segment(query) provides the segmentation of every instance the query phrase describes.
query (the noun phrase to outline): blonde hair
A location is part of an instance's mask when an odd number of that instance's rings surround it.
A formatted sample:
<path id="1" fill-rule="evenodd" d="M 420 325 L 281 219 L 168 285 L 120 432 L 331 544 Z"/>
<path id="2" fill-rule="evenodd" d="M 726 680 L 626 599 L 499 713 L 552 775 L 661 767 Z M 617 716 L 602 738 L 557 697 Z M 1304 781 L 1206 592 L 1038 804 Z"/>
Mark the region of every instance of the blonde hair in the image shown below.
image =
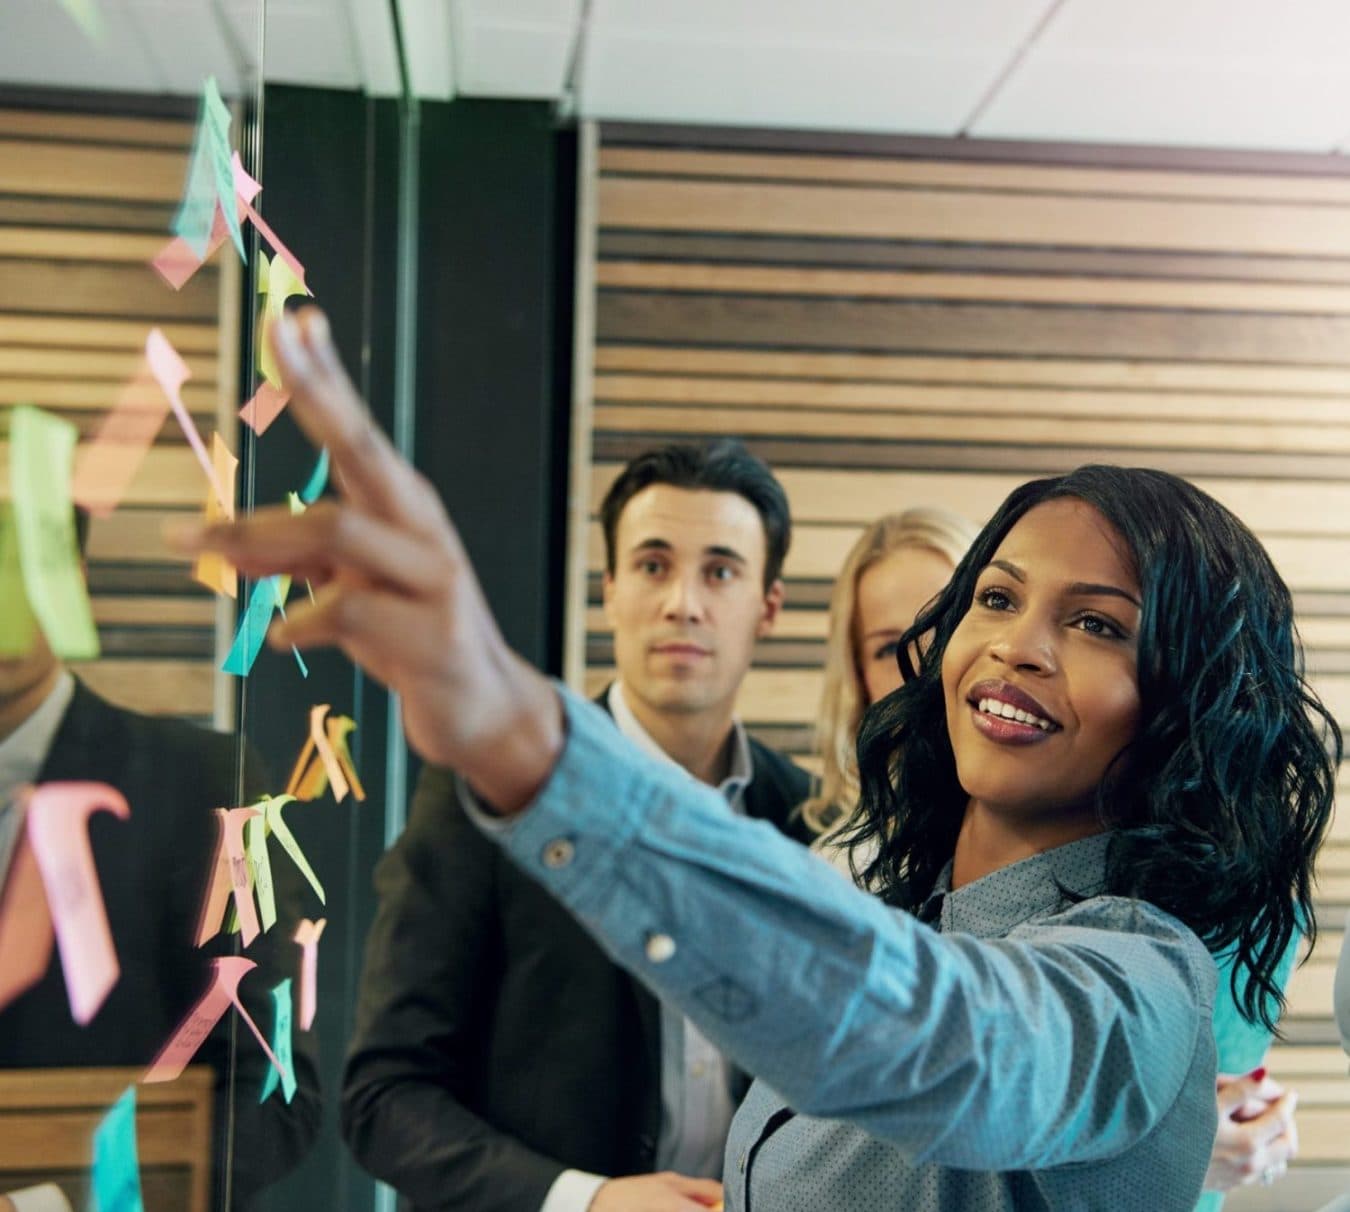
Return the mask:
<path id="1" fill-rule="evenodd" d="M 949 559 L 954 569 L 978 533 L 978 528 L 961 516 L 940 508 L 919 507 L 880 517 L 864 530 L 846 556 L 831 595 L 824 684 L 815 727 L 815 746 L 822 763 L 821 781 L 816 793 L 801 805 L 801 816 L 814 831 L 824 833 L 851 815 L 858 802 L 859 790 L 855 751 L 857 732 L 866 703 L 855 637 L 857 586 L 865 571 L 898 549 L 930 549 Z"/>

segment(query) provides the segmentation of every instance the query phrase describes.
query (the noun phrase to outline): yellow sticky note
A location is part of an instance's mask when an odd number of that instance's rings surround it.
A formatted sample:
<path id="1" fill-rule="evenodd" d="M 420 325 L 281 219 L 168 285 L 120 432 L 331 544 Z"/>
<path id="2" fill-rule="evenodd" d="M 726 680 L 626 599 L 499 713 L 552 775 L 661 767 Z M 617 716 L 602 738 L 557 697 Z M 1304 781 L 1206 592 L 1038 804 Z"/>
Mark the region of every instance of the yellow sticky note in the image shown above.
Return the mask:
<path id="1" fill-rule="evenodd" d="M 232 455 L 218 433 L 214 433 L 212 441 L 212 462 L 215 474 L 215 482 L 220 486 L 229 508 L 223 510 L 213 487 L 207 490 L 205 506 L 205 520 L 208 525 L 222 519 L 233 520 L 238 458 Z M 236 599 L 238 591 L 236 570 L 216 552 L 205 552 L 198 556 L 192 574 L 197 583 Z"/>
<path id="2" fill-rule="evenodd" d="M 72 459 L 78 432 L 73 425 L 33 406 L 15 406 L 10 427 L 10 478 L 22 576 L 31 607 L 55 655 L 70 659 L 91 659 L 99 656 L 99 645 L 78 550 L 71 492 Z"/>
<path id="3" fill-rule="evenodd" d="M 24 587 L 19 559 L 18 540 L 11 507 L 7 504 L 0 504 L 0 657 L 15 657 L 24 655 L 31 650 L 37 633 L 37 625 L 30 608 Z"/>
<path id="4" fill-rule="evenodd" d="M 263 320 L 259 343 L 259 370 L 266 380 L 275 386 L 281 386 L 281 376 L 272 350 L 268 333 L 269 327 L 281 317 L 287 298 L 305 295 L 309 293 L 302 279 L 297 276 L 287 261 L 278 255 L 272 261 L 267 271 L 259 267 L 260 283 L 266 281 L 266 296 L 263 312 Z"/>

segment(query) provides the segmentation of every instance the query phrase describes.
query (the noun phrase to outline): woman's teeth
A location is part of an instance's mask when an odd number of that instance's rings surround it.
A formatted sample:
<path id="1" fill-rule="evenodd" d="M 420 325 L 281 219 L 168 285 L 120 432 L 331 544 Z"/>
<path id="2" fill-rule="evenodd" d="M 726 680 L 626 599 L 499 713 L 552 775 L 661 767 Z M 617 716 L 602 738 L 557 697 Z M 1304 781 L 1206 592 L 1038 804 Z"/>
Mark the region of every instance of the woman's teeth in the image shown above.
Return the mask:
<path id="1" fill-rule="evenodd" d="M 1036 727 L 1045 732 L 1051 731 L 1054 726 L 1051 721 L 1034 715 L 997 699 L 989 698 L 978 701 L 978 710 L 982 713 Z"/>

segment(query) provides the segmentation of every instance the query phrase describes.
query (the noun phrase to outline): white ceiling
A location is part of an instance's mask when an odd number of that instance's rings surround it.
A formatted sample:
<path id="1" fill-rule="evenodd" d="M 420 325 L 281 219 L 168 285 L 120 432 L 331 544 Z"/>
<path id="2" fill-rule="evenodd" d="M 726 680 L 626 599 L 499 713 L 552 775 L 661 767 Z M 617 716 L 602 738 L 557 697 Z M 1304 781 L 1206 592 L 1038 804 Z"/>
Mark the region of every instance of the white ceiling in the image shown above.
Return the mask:
<path id="1" fill-rule="evenodd" d="M 0 83 L 194 94 L 210 72 L 230 95 L 255 86 L 260 61 L 267 80 L 394 94 L 401 87 L 393 11 L 400 13 L 409 79 L 422 97 L 482 96 L 554 100 L 582 117 L 886 132 L 1312 151 L 1350 150 L 1350 3 L 1345 0 L 95 0 L 107 31 L 101 44 L 88 40 L 56 0 L 0 0 Z"/>

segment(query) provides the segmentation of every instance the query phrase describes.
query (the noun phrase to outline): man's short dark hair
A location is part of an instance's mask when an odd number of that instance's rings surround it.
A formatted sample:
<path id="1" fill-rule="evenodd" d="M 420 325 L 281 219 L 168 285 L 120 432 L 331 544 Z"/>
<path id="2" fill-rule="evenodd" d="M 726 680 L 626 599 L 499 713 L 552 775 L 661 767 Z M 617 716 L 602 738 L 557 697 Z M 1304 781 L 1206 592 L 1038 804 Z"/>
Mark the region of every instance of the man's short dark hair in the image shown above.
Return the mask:
<path id="1" fill-rule="evenodd" d="M 780 575 L 790 542 L 791 526 L 787 495 L 767 464 L 735 439 L 725 438 L 703 443 L 673 443 L 646 451 L 632 460 L 612 484 L 599 511 L 605 539 L 607 571 L 612 575 L 615 571 L 617 526 L 622 513 L 631 498 L 654 483 L 683 489 L 728 492 L 740 495 L 752 504 L 760 516 L 766 540 L 766 559 L 764 581 L 766 591 Z"/>

